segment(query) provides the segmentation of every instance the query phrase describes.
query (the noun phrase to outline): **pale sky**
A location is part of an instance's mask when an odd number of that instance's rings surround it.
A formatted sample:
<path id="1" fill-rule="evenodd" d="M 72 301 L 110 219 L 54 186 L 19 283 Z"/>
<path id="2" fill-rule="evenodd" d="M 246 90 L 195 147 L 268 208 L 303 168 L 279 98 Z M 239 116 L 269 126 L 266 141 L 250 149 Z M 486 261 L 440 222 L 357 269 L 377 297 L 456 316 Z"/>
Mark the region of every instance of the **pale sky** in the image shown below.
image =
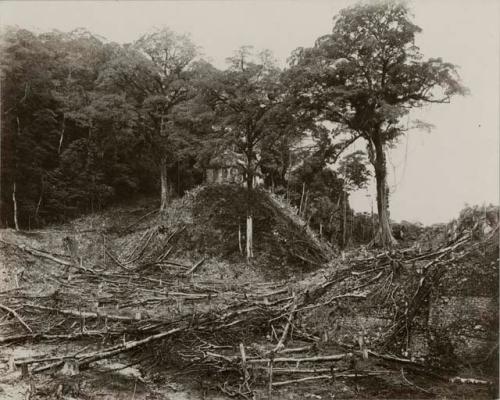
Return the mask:
<path id="1" fill-rule="evenodd" d="M 409 2 L 415 16 L 415 21 L 423 30 L 416 40 L 425 57 L 440 57 L 459 66 L 463 82 L 472 91 L 468 97 L 452 99 L 452 104 L 433 105 L 413 113 L 410 118 L 420 118 L 436 126 L 431 133 L 413 131 L 394 149 L 390 151 L 389 184 L 393 190 L 391 201 L 391 217 L 396 220 L 418 220 L 424 223 L 444 222 L 454 218 L 465 204 L 498 203 L 499 189 L 499 170 L 500 0 L 414 0 Z M 296 0 L 206 1 L 52 1 L 0 1 L 0 25 L 15 25 L 39 32 L 55 29 L 68 31 L 81 26 L 118 43 L 131 42 L 154 27 L 167 26 L 180 33 L 190 33 L 194 41 L 201 46 L 206 57 L 219 67 L 225 67 L 225 58 L 242 45 L 252 45 L 258 50 L 271 49 L 282 66 L 292 50 L 299 46 L 311 46 L 317 37 L 331 31 L 332 17 L 342 8 L 356 2 L 344 0 Z M 374 200 L 374 187 L 367 192 L 359 192 L 352 195 L 352 206 L 358 211 L 369 211 L 371 199 L 366 195 L 371 193 Z M 365 148 L 360 141 L 358 148 Z"/>

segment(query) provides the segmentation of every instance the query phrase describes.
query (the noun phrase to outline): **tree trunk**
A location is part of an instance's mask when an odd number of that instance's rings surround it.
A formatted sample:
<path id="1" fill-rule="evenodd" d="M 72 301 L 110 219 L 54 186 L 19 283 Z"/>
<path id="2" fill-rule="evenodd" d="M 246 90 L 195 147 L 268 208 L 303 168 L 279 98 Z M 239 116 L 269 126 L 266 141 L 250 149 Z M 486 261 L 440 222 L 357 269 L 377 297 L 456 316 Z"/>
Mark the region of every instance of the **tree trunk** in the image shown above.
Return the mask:
<path id="1" fill-rule="evenodd" d="M 241 230 L 241 225 L 239 225 L 238 230 L 238 242 L 240 254 L 243 254 L 242 243 L 242 239 L 241 241 L 242 237 Z"/>
<path id="2" fill-rule="evenodd" d="M 15 229 L 19 231 L 18 216 L 17 206 L 16 193 L 16 184 L 14 181 L 13 186 L 12 196 L 13 204 L 13 213 Z"/>
<path id="3" fill-rule="evenodd" d="M 45 178 L 42 174 L 40 188 L 40 194 L 35 211 L 34 217 L 35 223 L 38 225 L 36 226 L 40 226 L 39 219 L 39 213 L 40 209 L 43 199 L 45 187 Z"/>
<path id="4" fill-rule="evenodd" d="M 167 163 L 166 156 L 162 156 L 161 160 L 160 169 L 161 191 L 161 202 L 160 211 L 164 211 L 166 209 L 168 202 L 168 188 L 167 167 Z"/>
<path id="5" fill-rule="evenodd" d="M 59 144 L 58 149 L 58 154 L 62 153 L 61 152 L 63 141 L 64 140 L 65 126 L 66 116 L 64 112 L 63 116 L 61 129 L 60 136 Z"/>
<path id="6" fill-rule="evenodd" d="M 304 181 L 302 188 L 302 193 L 300 202 L 299 206 L 298 215 L 301 216 L 302 212 L 303 205 L 305 192 L 305 183 Z"/>
<path id="7" fill-rule="evenodd" d="M 41 204 L 43 197 L 43 193 L 40 193 L 39 199 L 37 203 L 36 210 L 35 208 L 35 213 L 34 218 L 35 216 L 35 221 L 38 221 L 39 217 L 39 212 Z"/>
<path id="8" fill-rule="evenodd" d="M 251 214 L 250 213 L 247 217 L 246 225 L 247 229 L 246 234 L 246 255 L 247 259 L 249 259 L 253 258 L 253 219 Z"/>
<path id="9" fill-rule="evenodd" d="M 391 226 L 390 226 L 388 205 L 387 201 L 388 195 L 386 179 L 387 175 L 385 153 L 383 146 L 380 140 L 374 140 L 374 145 L 375 155 L 373 162 L 375 171 L 377 195 L 377 207 L 379 223 L 378 229 L 370 245 L 374 247 L 390 248 L 398 243 L 393 236 Z"/>
<path id="10" fill-rule="evenodd" d="M 248 260 L 253 258 L 253 224 L 252 207 L 251 205 L 252 201 L 251 197 L 253 188 L 253 175 L 249 170 L 247 173 L 247 206 L 246 235 L 246 256 Z"/>
<path id="11" fill-rule="evenodd" d="M 342 232 L 342 248 L 345 248 L 347 244 L 346 241 L 347 241 L 346 237 L 347 231 L 347 194 L 344 190 L 343 193 L 343 213 Z"/>
<path id="12" fill-rule="evenodd" d="M 13 207 L 13 211 L 14 225 L 16 230 L 19 230 L 18 217 L 18 212 L 16 196 L 16 182 L 14 178 L 12 194 Z M 17 129 L 17 137 L 21 137 L 21 132 L 20 120 L 18 115 L 16 115 Z M 25 92 L 25 96 L 26 98 L 28 87 L 29 86 L 26 86 Z M 16 161 L 15 170 L 16 172 L 17 170 L 17 163 Z M 16 151 L 15 149 L 16 155 L 18 151 L 16 145 Z"/>
<path id="13" fill-rule="evenodd" d="M 302 212 L 302 218 L 304 218 L 304 220 L 307 216 L 307 210 L 309 199 L 309 189 L 308 189 L 305 196 Z"/>

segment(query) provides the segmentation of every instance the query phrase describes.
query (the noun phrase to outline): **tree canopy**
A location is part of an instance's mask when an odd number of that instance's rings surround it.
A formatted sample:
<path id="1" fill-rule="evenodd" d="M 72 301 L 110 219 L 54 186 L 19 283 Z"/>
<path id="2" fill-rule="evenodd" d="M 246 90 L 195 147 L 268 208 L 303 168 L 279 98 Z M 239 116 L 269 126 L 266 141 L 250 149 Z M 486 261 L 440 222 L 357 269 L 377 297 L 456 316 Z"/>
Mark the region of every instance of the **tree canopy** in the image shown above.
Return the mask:
<path id="1" fill-rule="evenodd" d="M 430 103 L 446 103 L 454 96 L 467 94 L 458 77 L 457 67 L 438 58 L 425 59 L 414 41 L 420 29 L 413 21 L 406 5 L 395 2 L 359 4 L 345 9 L 334 18 L 332 33 L 319 37 L 311 48 L 297 48 L 291 55 L 289 68 L 279 69 L 269 51 L 256 52 L 249 46 L 240 47 L 229 59 L 227 69 L 218 69 L 202 58 L 200 50 L 187 35 L 180 35 L 167 28 L 153 30 L 128 44 L 111 43 L 83 29 L 65 33 L 56 31 L 38 34 L 17 28 L 8 28 L 2 34 L 0 75 L 2 91 L 1 117 L 1 222 L 3 226 L 38 226 L 95 211 L 133 195 L 148 195 L 160 192 L 160 209 L 166 208 L 169 198 L 203 182 L 210 159 L 226 151 L 234 152 L 242 162 L 237 165 L 250 191 L 254 188 L 255 177 L 262 178 L 264 187 L 285 197 L 310 225 L 332 241 L 345 245 L 348 241 L 346 225 L 355 218 L 349 206 L 349 193 L 365 185 L 370 175 L 366 163 L 373 165 L 377 188 L 378 232 L 373 243 L 388 246 L 394 244 L 389 221 L 386 152 L 408 128 L 405 118 L 412 109 Z M 366 151 L 351 152 L 351 145 L 358 140 L 365 140 Z"/>
<path id="2" fill-rule="evenodd" d="M 395 242 L 390 230 L 387 204 L 386 173 L 386 150 L 406 129 L 403 118 L 414 108 L 429 103 L 447 103 L 454 96 L 468 93 L 461 83 L 455 66 L 438 58 L 424 59 L 415 43 L 415 37 L 421 29 L 413 23 L 407 5 L 396 2 L 375 2 L 346 8 L 335 17 L 332 33 L 318 38 L 314 47 L 296 49 L 291 58 L 292 67 L 288 72 L 288 80 L 297 100 L 297 106 L 314 113 L 317 122 L 331 122 L 342 128 L 335 131 L 343 134 L 343 143 L 350 144 L 359 139 L 366 140 L 369 159 L 374 168 L 377 185 L 377 200 L 379 219 L 379 231 L 376 242 L 384 246 L 389 246 Z"/>

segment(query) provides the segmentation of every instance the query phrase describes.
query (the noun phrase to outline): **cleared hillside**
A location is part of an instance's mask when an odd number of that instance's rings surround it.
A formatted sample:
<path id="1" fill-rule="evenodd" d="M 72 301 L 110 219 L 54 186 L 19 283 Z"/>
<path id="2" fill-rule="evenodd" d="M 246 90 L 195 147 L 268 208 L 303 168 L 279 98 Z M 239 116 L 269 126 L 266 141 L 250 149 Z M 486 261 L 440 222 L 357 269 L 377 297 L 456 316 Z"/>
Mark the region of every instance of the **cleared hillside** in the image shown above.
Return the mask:
<path id="1" fill-rule="evenodd" d="M 172 204 L 167 213 L 159 214 L 146 203 L 85 218 L 66 225 L 35 232 L 2 231 L 2 289 L 0 297 L 3 318 L 1 327 L 2 361 L 0 388 L 9 394 L 21 387 L 20 395 L 31 389 L 31 398 L 94 398 L 104 391 L 114 398 L 163 398 L 170 384 L 180 385 L 184 398 L 228 396 L 246 398 L 267 398 L 270 389 L 274 398 L 293 399 L 334 395 L 338 398 L 491 398 L 496 389 L 498 290 L 493 283 L 498 281 L 498 219 L 490 221 L 477 214 L 456 224 L 453 237 L 424 250 L 417 242 L 414 247 L 387 252 L 354 251 L 341 262 L 337 257 L 321 266 L 307 264 L 295 254 L 323 255 L 317 240 L 286 210 L 261 191 L 255 201 L 257 259 L 247 264 L 238 249 L 237 228 L 244 209 L 236 187 L 215 186 L 201 189 Z M 117 378 L 120 370 L 133 366 L 133 373 Z M 287 264 L 286 274 L 275 270 Z M 166 397 L 176 399 L 171 389 Z M 108 373 L 112 380 L 103 379 Z"/>

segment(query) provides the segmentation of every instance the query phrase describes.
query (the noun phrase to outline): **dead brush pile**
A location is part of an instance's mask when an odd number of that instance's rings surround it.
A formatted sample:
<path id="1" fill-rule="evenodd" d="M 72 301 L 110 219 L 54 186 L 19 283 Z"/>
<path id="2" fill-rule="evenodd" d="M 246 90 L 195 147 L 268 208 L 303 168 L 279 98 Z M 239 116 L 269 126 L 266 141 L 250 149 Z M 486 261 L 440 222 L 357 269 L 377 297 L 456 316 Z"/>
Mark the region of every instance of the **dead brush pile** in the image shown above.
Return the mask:
<path id="1" fill-rule="evenodd" d="M 315 327 L 314 336 L 328 338 L 348 348 L 358 348 L 367 354 L 386 353 L 400 360 L 407 359 L 407 370 L 431 375 L 438 371 L 447 374 L 459 373 L 463 370 L 474 371 L 495 380 L 498 374 L 498 272 L 499 253 L 498 218 L 468 209 L 464 211 L 459 219 L 449 224 L 448 229 L 455 229 L 446 239 L 425 250 L 417 243 L 411 248 L 386 252 L 375 253 L 370 257 L 362 256 L 359 251 L 350 255 L 349 266 L 333 274 L 328 280 L 335 283 L 326 289 L 316 290 L 316 304 L 309 307 L 309 311 L 302 316 L 302 325 Z M 492 211 L 498 216 L 498 208 Z"/>
<path id="2" fill-rule="evenodd" d="M 0 308 L 4 318 L 0 343 L 4 346 L 34 345 L 48 343 L 59 345 L 58 350 L 49 354 L 10 360 L 10 365 L 20 367 L 26 376 L 35 376 L 45 372 L 64 371 L 61 383 L 63 391 L 76 389 L 66 385 L 75 375 L 103 360 L 125 356 L 129 359 L 147 366 L 151 370 L 172 366 L 188 368 L 194 364 L 199 375 L 217 369 L 219 361 L 210 357 L 210 351 L 247 340 L 264 336 L 268 320 L 277 317 L 286 310 L 293 296 L 284 282 L 270 283 L 241 283 L 235 287 L 224 280 L 212 279 L 197 275 L 203 264 L 203 258 L 190 265 L 184 265 L 169 258 L 170 242 L 177 231 L 160 233 L 158 227 L 144 231 L 132 248 L 127 243 L 127 251 L 121 254 L 111 240 L 99 241 L 104 255 L 98 263 L 90 265 L 69 255 L 55 254 L 11 241 L 2 241 L 3 253 L 37 260 L 47 267 L 35 274 L 28 272 L 21 287 L 0 293 Z M 165 235 L 161 250 L 154 244 L 160 235 Z M 72 343 L 74 349 L 68 353 L 64 343 Z M 31 290 L 30 279 L 35 279 L 37 290 Z M 48 384 L 40 381 L 42 388 Z"/>
<path id="3" fill-rule="evenodd" d="M 32 399 L 55 395 L 46 387 L 53 387 L 57 393 L 78 395 L 85 392 L 85 382 L 74 383 L 84 370 L 98 367 L 104 360 L 121 359 L 127 364 L 137 364 L 151 376 L 169 368 L 196 377 L 208 377 L 215 388 L 229 395 L 252 399 L 290 385 L 321 381 L 334 385 L 352 380 L 358 385 L 364 379 L 376 379 L 389 385 L 389 378 L 419 394 L 432 394 L 432 388 L 413 383 L 422 375 L 443 382 L 473 383 L 487 387 L 492 383 L 487 379 L 455 377 L 457 370 L 430 363 L 407 352 L 413 331 L 418 325 L 421 310 L 443 270 L 498 237 L 498 226 L 477 240 L 471 230 L 436 250 L 422 251 L 417 248 L 388 252 L 375 253 L 369 257 L 353 259 L 344 265 L 322 270 L 300 282 L 285 281 L 264 283 L 239 281 L 231 284 L 223 279 L 203 275 L 204 257 L 187 265 L 171 255 L 181 251 L 183 225 L 168 226 L 160 219 L 159 225 L 138 229 L 132 241 L 129 235 L 108 238 L 96 237 L 95 250 L 102 255 L 92 264 L 70 254 L 56 254 L 7 240 L 1 242 L 4 253 L 31 258 L 44 265 L 36 275 L 32 270 L 19 287 L 0 293 L 2 320 L 1 345 L 11 347 L 49 343 L 57 345 L 55 350 L 33 356 L 5 360 L 11 369 L 20 369 L 25 379 L 32 380 Z M 366 324 L 359 329 L 349 325 L 348 313 L 360 314 L 368 309 L 372 317 L 388 320 L 388 324 L 380 326 Z M 207 214 L 222 226 L 226 218 Z M 263 213 L 257 218 L 281 218 Z"/>

